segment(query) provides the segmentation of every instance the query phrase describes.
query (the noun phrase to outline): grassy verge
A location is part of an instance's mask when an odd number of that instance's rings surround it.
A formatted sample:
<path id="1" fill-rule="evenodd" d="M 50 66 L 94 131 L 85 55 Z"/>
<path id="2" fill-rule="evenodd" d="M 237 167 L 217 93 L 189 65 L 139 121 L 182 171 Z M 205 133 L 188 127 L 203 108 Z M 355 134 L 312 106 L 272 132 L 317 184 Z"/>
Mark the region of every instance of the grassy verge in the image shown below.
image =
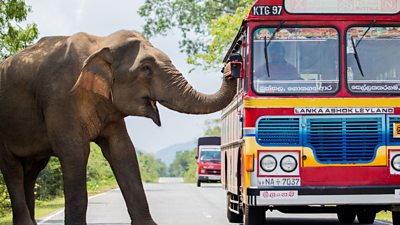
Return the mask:
<path id="1" fill-rule="evenodd" d="M 390 221 L 391 223 L 392 219 L 392 213 L 389 211 L 382 211 L 378 213 L 376 217 L 376 219 L 382 220 L 385 221 Z"/>

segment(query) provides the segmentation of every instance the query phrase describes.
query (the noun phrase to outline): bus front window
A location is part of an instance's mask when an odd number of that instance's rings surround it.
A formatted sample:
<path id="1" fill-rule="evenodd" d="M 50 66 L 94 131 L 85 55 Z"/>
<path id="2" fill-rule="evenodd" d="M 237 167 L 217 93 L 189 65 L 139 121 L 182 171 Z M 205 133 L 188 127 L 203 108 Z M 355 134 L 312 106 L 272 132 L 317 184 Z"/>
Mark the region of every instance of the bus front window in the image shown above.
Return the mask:
<path id="1" fill-rule="evenodd" d="M 332 28 L 283 28 L 276 32 L 274 38 L 272 35 L 276 28 L 259 28 L 254 32 L 253 41 L 253 88 L 259 94 L 301 94 L 324 93 L 333 93 L 338 90 L 339 78 L 339 48 L 338 33 L 336 29 Z"/>
<path id="2" fill-rule="evenodd" d="M 399 61 L 400 43 L 400 27 L 372 27 L 368 29 L 368 27 L 351 27 L 347 32 L 347 45 L 346 50 L 347 56 L 347 82 L 349 90 L 354 93 L 370 93 L 393 94 L 400 94 L 400 65 Z M 357 61 L 356 53 L 359 56 Z"/>

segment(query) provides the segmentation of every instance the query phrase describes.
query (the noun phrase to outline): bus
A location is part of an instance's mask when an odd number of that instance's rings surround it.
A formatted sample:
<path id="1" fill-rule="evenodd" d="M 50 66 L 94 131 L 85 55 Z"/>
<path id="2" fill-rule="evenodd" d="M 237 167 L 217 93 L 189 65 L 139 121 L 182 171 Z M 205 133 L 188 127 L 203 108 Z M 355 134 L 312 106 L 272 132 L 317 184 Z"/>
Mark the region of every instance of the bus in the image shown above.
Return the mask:
<path id="1" fill-rule="evenodd" d="M 243 221 L 244 225 L 261 225 L 266 221 L 266 210 L 276 210 L 286 213 L 336 213 L 340 223 L 349 224 L 356 222 L 370 224 L 374 222 L 377 212 L 382 210 L 391 211 L 394 225 L 400 224 L 400 0 L 257 0 L 244 20 L 224 60 L 225 68 L 238 82 L 237 94 L 231 104 L 223 110 L 221 120 L 221 183 L 227 194 L 227 216 L 229 221 L 239 223 Z"/>

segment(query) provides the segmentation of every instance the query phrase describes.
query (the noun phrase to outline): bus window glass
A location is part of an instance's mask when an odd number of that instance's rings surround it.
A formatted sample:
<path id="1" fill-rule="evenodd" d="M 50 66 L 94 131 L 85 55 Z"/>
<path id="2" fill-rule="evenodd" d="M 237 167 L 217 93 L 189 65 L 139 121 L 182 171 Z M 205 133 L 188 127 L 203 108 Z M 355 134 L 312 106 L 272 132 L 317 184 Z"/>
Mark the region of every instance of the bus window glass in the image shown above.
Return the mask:
<path id="1" fill-rule="evenodd" d="M 334 93 L 338 90 L 339 84 L 339 42 L 337 29 L 331 28 L 282 28 L 272 36 L 276 28 L 259 28 L 254 33 L 253 42 L 253 88 L 259 94 L 297 94 Z"/>
<path id="2" fill-rule="evenodd" d="M 347 83 L 350 91 L 356 93 L 381 93 L 396 94 L 400 93 L 400 65 L 399 61 L 400 43 L 400 27 L 371 27 L 368 31 L 368 27 L 353 27 L 347 30 L 347 46 L 346 50 L 347 56 Z"/>
<path id="3" fill-rule="evenodd" d="M 202 148 L 201 150 L 200 157 L 200 161 L 203 162 L 220 162 L 221 160 L 221 153 L 219 148 Z"/>

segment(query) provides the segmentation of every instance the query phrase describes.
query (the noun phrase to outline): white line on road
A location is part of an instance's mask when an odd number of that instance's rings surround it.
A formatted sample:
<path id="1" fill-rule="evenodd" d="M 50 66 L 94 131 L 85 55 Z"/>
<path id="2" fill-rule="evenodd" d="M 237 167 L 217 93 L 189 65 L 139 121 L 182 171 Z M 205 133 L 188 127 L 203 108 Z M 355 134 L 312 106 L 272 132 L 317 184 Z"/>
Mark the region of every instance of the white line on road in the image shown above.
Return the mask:
<path id="1" fill-rule="evenodd" d="M 381 225 L 392 225 L 392 223 L 386 221 L 376 220 L 375 219 L 375 223 Z"/>
<path id="2" fill-rule="evenodd" d="M 40 225 L 41 225 L 47 222 L 53 218 L 63 213 L 64 212 L 64 208 L 60 210 L 59 210 L 45 218 L 37 224 Z M 118 188 L 111 190 L 100 194 L 89 197 L 88 200 L 90 200 L 104 195 L 108 193 L 108 192 L 115 191 L 119 190 L 119 188 Z"/>

